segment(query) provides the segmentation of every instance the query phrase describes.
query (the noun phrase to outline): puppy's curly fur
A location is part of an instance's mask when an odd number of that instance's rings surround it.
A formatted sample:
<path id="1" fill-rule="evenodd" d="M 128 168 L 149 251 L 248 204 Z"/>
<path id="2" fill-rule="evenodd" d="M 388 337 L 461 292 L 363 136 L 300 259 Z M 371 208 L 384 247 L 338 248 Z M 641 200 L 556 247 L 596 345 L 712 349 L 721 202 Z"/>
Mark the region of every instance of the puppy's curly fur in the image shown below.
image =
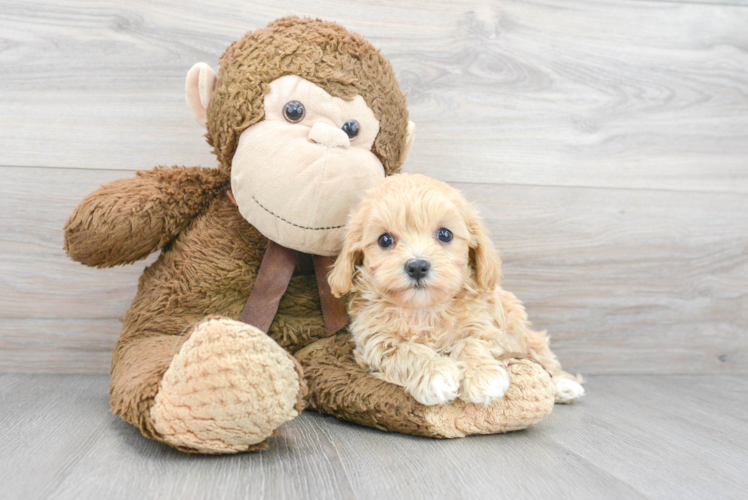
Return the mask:
<path id="1" fill-rule="evenodd" d="M 477 212 L 457 190 L 442 182 L 420 175 L 399 174 L 388 178 L 372 189 L 350 217 L 343 249 L 329 276 L 332 292 L 339 296 L 351 291 L 350 312 L 358 362 L 385 381 L 402 386 L 419 402 L 426 405 L 444 404 L 458 397 L 468 402 L 488 404 L 504 395 L 511 382 L 500 357 L 506 353 L 522 353 L 541 364 L 551 375 L 556 387 L 556 403 L 570 403 L 585 393 L 580 380 L 564 371 L 549 347 L 549 339 L 545 333 L 530 330 L 524 306 L 514 295 L 500 287 L 501 262 Z"/>

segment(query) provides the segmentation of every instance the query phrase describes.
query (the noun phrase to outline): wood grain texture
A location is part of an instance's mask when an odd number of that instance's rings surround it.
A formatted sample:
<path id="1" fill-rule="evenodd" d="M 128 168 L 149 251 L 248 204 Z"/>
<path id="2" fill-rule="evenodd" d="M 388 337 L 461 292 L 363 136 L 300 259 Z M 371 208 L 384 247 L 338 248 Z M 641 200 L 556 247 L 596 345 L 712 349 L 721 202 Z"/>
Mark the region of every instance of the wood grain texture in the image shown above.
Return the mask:
<path id="1" fill-rule="evenodd" d="M 681 3 L 686 3 L 709 4 L 723 5 L 744 6 L 748 6 L 748 0 L 653 0 L 656 1 L 674 2 Z"/>
<path id="2" fill-rule="evenodd" d="M 83 197 L 103 184 L 124 176 L 132 176 L 134 172 L 38 168 L 14 168 L 0 167 L 2 182 L 0 201 L 0 295 L 0 317 L 7 319 L 43 318 L 96 319 L 122 317 L 133 296 L 137 280 L 146 264 L 153 261 L 154 257 L 134 265 L 102 270 L 87 267 L 69 259 L 63 250 L 63 224 Z"/>
<path id="3" fill-rule="evenodd" d="M 0 329 L 0 371 L 12 372 L 65 373 L 108 373 L 110 369 L 112 352 L 121 329 L 121 322 L 116 318 L 99 319 L 95 318 L 77 319 L 58 317 L 54 318 L 3 319 Z M 132 282 L 130 288 L 134 288 L 137 282 Z"/>
<path id="4" fill-rule="evenodd" d="M 184 74 L 195 60 L 214 64 L 226 45 L 246 32 L 290 12 L 336 20 L 371 39 L 391 59 L 408 94 L 412 117 L 418 124 L 418 140 L 407 169 L 451 181 L 481 208 L 505 261 L 505 286 L 524 300 L 537 327 L 551 331 L 555 349 L 568 369 L 589 373 L 746 373 L 748 366 L 748 143 L 748 7 L 630 0 L 498 2 L 358 2 L 216 2 L 0 1 L 0 294 L 0 370 L 17 371 L 103 373 L 109 370 L 109 354 L 143 268 L 155 259 L 116 269 L 94 270 L 70 261 L 62 251 L 62 223 L 80 199 L 98 185 L 157 164 L 215 165 L 201 130 L 188 115 L 182 94 Z"/>
<path id="5" fill-rule="evenodd" d="M 584 188 L 455 184 L 481 211 L 504 260 L 504 286 L 525 301 L 534 325 L 551 333 L 554 350 L 568 369 L 588 374 L 635 373 L 745 373 L 748 368 L 748 250 L 748 197 L 738 194 Z M 123 316 L 135 293 L 139 273 L 155 256 L 132 266 L 103 270 L 92 269 L 70 261 L 62 250 L 62 225 L 82 196 L 102 183 L 132 173 L 119 171 L 17 168 L 0 168 L 7 193 L 0 204 L 0 371 L 17 371 L 106 373 L 120 325 L 116 318 Z"/>
<path id="6" fill-rule="evenodd" d="M 335 20 L 371 39 L 393 63 L 408 98 L 413 120 L 418 124 L 418 139 L 407 168 L 453 182 L 491 182 L 520 184 L 654 188 L 748 193 L 748 9 L 743 6 L 621 0 L 549 0 L 486 2 L 436 0 L 365 2 L 332 0 L 265 2 L 223 0 L 219 2 L 2 0 L 0 11 L 0 109 L 0 165 L 122 169 L 142 169 L 159 163 L 214 165 L 200 128 L 189 117 L 182 94 L 184 74 L 193 63 L 202 60 L 216 66 L 218 56 L 231 41 L 277 17 L 293 13 Z"/>
<path id="7" fill-rule="evenodd" d="M 720 377 L 593 377 L 587 383 L 588 395 L 576 405 L 569 407 L 557 406 L 550 417 L 526 432 L 445 442 L 429 441 L 418 443 L 421 459 L 414 459 L 414 445 L 408 436 L 381 437 L 373 431 L 334 421 L 340 444 L 338 448 L 356 489 L 371 492 L 373 498 L 396 497 L 401 484 L 423 484 L 422 498 L 464 498 L 481 497 L 481 492 L 494 491 L 497 498 L 698 498 L 702 496 L 718 498 L 738 498 L 747 482 L 742 472 L 748 463 L 745 445 L 748 427 L 746 419 L 723 416 L 722 411 L 728 406 L 743 407 L 745 398 L 733 399 L 732 391 L 746 383 L 738 378 Z M 376 462 L 359 450 L 372 448 L 371 441 L 378 444 L 375 450 L 390 457 L 386 462 Z"/>
<path id="8" fill-rule="evenodd" d="M 163 445 L 143 438 L 136 429 L 107 413 L 107 376 L 0 375 L 0 497 L 65 499 L 94 498 L 190 499 L 195 498 L 263 498 L 303 500 L 309 498 L 379 499 L 384 498 L 438 499 L 455 498 L 557 498 L 561 499 L 634 498 L 743 498 L 748 484 L 744 472 L 748 466 L 748 389 L 744 376 L 654 376 L 594 377 L 587 381 L 588 396 L 572 407 L 558 407 L 550 417 L 525 432 L 451 440 L 439 440 L 386 433 L 308 412 L 285 425 L 281 434 L 264 453 L 209 457 L 181 454 Z"/>

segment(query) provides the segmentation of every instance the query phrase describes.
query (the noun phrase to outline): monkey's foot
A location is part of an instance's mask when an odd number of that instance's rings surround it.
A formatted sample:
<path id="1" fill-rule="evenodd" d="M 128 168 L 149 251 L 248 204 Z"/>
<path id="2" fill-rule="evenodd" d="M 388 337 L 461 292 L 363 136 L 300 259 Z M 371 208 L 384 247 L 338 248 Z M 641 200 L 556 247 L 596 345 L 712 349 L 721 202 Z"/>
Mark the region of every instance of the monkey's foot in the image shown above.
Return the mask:
<path id="1" fill-rule="evenodd" d="M 265 448 L 267 439 L 275 434 L 279 426 L 295 417 L 303 407 L 302 399 L 306 391 L 300 365 L 270 337 L 256 328 L 241 322 L 223 318 L 209 318 L 198 324 L 171 363 L 162 380 L 150 413 L 155 429 L 167 443 L 185 451 L 208 453 L 233 453 Z"/>

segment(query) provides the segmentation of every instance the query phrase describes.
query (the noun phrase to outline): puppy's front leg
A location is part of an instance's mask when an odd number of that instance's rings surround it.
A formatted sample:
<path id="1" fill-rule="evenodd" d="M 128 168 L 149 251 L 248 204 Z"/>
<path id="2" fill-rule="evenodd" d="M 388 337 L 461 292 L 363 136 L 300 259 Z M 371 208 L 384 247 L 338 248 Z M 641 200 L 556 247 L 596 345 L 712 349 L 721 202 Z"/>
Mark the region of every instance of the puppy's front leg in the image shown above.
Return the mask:
<path id="1" fill-rule="evenodd" d="M 448 403 L 458 396 L 462 373 L 460 366 L 455 360 L 440 355 L 432 349 L 422 344 L 407 341 L 399 342 L 389 340 L 380 342 L 373 340 L 357 347 L 356 358 L 371 369 L 373 374 L 383 380 L 404 387 L 406 391 L 421 404 L 432 405 Z"/>
<path id="2" fill-rule="evenodd" d="M 469 338 L 457 341 L 451 353 L 451 357 L 465 366 L 464 377 L 462 384 L 462 392 L 460 398 L 467 402 L 489 405 L 494 401 L 503 397 L 510 385 L 510 378 L 503 363 L 494 358 L 487 342 L 476 339 Z"/>

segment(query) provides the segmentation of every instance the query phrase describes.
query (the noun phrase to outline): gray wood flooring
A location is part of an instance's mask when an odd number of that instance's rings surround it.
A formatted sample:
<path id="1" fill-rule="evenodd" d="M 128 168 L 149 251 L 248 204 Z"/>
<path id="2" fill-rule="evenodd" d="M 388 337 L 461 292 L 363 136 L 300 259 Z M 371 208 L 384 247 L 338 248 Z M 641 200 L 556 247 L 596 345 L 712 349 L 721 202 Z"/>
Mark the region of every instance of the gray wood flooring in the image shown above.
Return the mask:
<path id="1" fill-rule="evenodd" d="M 381 432 L 309 412 L 284 426 L 283 432 L 266 452 L 220 457 L 186 455 L 141 437 L 138 431 L 108 413 L 107 376 L 7 374 L 0 378 L 0 499 L 121 499 L 264 498 L 418 499 L 549 498 L 589 499 L 614 498 L 745 498 L 748 487 L 748 384 L 742 376 L 601 376 L 588 379 L 589 396 L 572 406 L 558 406 L 549 418 L 529 430 L 503 435 L 473 437 L 459 440 L 436 440 Z"/>

